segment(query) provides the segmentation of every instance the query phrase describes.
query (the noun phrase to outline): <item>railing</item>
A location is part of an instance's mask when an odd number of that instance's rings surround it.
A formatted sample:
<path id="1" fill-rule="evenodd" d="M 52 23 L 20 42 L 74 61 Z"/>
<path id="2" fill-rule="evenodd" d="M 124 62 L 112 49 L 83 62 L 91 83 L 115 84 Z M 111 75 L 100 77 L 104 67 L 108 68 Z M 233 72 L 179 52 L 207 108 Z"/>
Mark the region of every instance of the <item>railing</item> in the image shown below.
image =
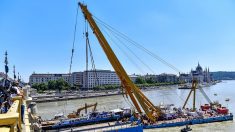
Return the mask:
<path id="1" fill-rule="evenodd" d="M 12 98 L 13 103 L 7 113 L 3 114 L 0 114 L 0 132 L 13 132 L 18 131 L 23 132 L 30 132 L 30 125 L 28 113 L 26 103 L 27 100 L 23 99 L 21 96 L 17 96 Z M 22 103 L 25 107 L 24 114 L 24 123 L 22 123 L 21 118 L 22 110 L 21 112 L 21 107 Z"/>

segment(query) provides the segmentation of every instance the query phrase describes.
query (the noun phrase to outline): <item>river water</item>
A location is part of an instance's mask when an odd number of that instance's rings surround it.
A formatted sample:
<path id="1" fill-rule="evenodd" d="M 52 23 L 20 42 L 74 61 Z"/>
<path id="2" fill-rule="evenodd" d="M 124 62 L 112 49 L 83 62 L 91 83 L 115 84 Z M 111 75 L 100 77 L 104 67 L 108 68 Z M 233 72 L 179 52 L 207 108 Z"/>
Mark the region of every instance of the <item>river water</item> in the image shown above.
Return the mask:
<path id="1" fill-rule="evenodd" d="M 44 119 L 49 119 L 53 118 L 55 114 L 60 113 L 65 113 L 65 115 L 75 110 L 80 107 L 84 106 L 85 103 L 90 104 L 98 102 L 97 109 L 100 111 L 113 109 L 123 107 L 131 107 L 130 101 L 126 99 L 121 95 L 116 95 L 114 96 L 102 97 L 83 99 L 72 100 L 55 102 L 41 103 L 37 103 L 37 113 Z M 156 105 L 159 105 L 160 103 L 169 104 L 173 104 L 177 107 L 182 107 L 183 104 L 190 90 L 179 90 L 177 86 L 165 86 L 163 87 L 157 87 L 153 89 L 143 91 L 146 96 Z M 222 81 L 222 82 L 212 86 L 203 88 L 204 90 L 212 101 L 218 101 L 222 104 L 230 109 L 230 112 L 235 113 L 235 80 L 230 81 Z M 196 132 L 235 132 L 235 123 L 232 121 L 226 121 L 228 122 L 223 122 L 204 124 L 190 126 Z M 196 97 L 196 103 L 197 107 L 207 102 L 201 92 L 197 90 Z M 156 129 L 146 131 L 153 131 L 151 132 L 160 131 L 164 131 L 166 132 L 173 131 L 171 132 L 178 131 L 183 127 L 176 127 L 172 128 Z M 188 102 L 187 107 L 192 108 L 192 96 Z M 228 102 L 225 101 L 226 98 L 230 98 L 230 101 Z M 216 92 L 217 96 L 214 95 Z"/>

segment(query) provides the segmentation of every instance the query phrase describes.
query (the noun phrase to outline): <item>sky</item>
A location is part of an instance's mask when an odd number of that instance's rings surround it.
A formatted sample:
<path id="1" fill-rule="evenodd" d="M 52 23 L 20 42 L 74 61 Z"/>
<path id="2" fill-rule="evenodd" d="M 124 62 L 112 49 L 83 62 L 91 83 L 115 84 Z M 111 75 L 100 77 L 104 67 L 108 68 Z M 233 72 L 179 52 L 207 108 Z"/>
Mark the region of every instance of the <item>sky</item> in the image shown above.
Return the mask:
<path id="1" fill-rule="evenodd" d="M 108 0 L 85 0 L 81 2 L 87 3 L 88 8 L 93 15 L 119 31 L 171 64 L 181 71 L 186 73 L 197 66 L 198 61 L 203 68 L 209 67 L 211 71 L 235 71 L 235 63 L 234 59 L 235 55 L 235 1 L 231 0 L 168 0 L 150 0 L 146 1 L 142 0 Z M 10 74 L 12 76 L 13 65 L 16 65 L 16 72 L 19 72 L 23 79 L 27 82 L 29 77 L 33 72 L 38 73 L 68 73 L 70 61 L 77 6 L 77 0 L 42 0 L 38 1 L 26 0 L 22 1 L 14 0 L 0 0 L 0 71 L 4 71 L 4 52 L 8 51 Z M 141 74 L 152 73 L 157 74 L 164 73 L 168 73 L 179 74 L 166 65 L 158 61 L 139 49 L 127 42 L 121 43 L 113 40 L 112 34 L 105 28 L 98 24 L 121 63 L 126 70 L 128 74 Z M 77 27 L 74 56 L 72 66 L 72 71 L 81 71 L 85 70 L 85 40 L 84 33 L 85 21 L 82 13 L 79 7 L 77 22 Z M 113 70 L 92 31 L 89 28 L 89 37 L 96 68 Z M 129 48 L 124 47 L 129 44 Z"/>

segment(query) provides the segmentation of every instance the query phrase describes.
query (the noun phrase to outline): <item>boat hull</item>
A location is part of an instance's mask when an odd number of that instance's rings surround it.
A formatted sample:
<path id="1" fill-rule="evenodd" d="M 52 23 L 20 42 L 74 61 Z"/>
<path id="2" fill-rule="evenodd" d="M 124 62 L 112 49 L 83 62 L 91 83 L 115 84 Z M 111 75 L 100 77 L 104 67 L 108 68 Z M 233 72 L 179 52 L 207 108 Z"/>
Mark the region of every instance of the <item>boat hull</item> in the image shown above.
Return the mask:
<path id="1" fill-rule="evenodd" d="M 185 121 L 177 122 L 169 123 L 155 124 L 157 125 L 153 124 L 155 125 L 144 125 L 143 128 L 146 129 L 160 128 L 173 127 L 188 125 L 201 124 L 207 123 L 218 122 L 233 120 L 233 115 L 231 114 L 232 115 L 227 115 L 215 117 L 206 118 L 202 119 L 194 119 Z"/>
<path id="2" fill-rule="evenodd" d="M 61 123 L 58 123 L 54 125 L 50 126 L 42 127 L 43 130 L 54 130 L 64 128 L 73 127 L 77 127 L 81 126 L 94 124 L 108 122 L 115 121 L 119 119 L 121 117 L 117 116 L 113 116 L 115 117 L 99 118 L 84 120 L 67 120 Z"/>
<path id="3" fill-rule="evenodd" d="M 142 125 L 138 125 L 138 126 L 129 127 L 125 128 L 117 129 L 105 131 L 102 132 L 143 132 L 143 126 Z"/>

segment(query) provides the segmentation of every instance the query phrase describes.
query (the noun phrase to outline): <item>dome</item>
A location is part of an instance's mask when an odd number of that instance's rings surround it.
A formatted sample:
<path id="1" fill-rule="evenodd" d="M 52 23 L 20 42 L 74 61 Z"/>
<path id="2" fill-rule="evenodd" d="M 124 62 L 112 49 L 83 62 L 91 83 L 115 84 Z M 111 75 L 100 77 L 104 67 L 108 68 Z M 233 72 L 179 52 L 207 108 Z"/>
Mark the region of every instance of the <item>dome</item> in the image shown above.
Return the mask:
<path id="1" fill-rule="evenodd" d="M 196 71 L 202 71 L 202 68 L 198 62 L 198 66 L 196 67 Z"/>

